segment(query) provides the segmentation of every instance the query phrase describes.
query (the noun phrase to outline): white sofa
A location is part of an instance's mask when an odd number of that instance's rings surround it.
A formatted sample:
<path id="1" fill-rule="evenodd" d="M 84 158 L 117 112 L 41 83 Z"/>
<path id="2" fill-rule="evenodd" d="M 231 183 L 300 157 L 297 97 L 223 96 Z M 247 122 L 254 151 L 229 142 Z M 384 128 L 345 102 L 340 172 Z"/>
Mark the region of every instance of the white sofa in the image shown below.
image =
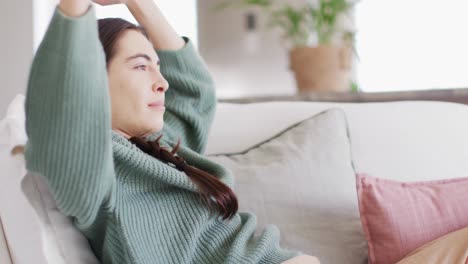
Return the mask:
<path id="1" fill-rule="evenodd" d="M 274 102 L 243 104 L 219 103 L 205 155 L 228 153 L 239 153 L 275 135 L 288 127 L 329 108 L 342 108 L 347 117 L 355 170 L 384 178 L 409 181 L 464 177 L 468 176 L 468 106 L 453 103 L 422 101 L 406 101 L 404 102 L 372 103 L 328 103 L 306 102 Z M 66 224 L 52 221 L 44 225 L 29 201 L 21 187 L 21 183 L 25 174 L 23 157 L 10 155 L 11 148 L 17 144 L 24 144 L 25 140 L 24 128 L 23 95 L 18 95 L 10 107 L 6 117 L 1 117 L 0 131 L 4 137 L 0 139 L 0 263 L 10 264 L 49 263 L 80 263 L 62 255 L 69 253 L 58 252 L 63 245 L 45 234 L 58 231 L 53 226 Z M 76 243 L 81 235 L 77 233 L 70 233 Z"/>

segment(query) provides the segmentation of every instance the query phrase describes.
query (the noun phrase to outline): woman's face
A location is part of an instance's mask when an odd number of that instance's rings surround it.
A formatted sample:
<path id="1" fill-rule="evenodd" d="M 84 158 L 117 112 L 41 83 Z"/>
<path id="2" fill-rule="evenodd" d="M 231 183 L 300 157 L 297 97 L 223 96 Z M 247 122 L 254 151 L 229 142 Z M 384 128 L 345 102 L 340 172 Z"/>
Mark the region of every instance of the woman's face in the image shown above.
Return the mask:
<path id="1" fill-rule="evenodd" d="M 109 62 L 108 69 L 108 77 L 111 101 L 112 117 L 112 129 L 127 138 L 134 136 L 145 136 L 163 129 L 163 121 L 165 93 L 167 91 L 169 84 L 160 72 L 159 59 L 151 44 L 145 36 L 138 31 L 134 30 L 126 30 L 120 37 L 116 44 L 114 56 Z"/>

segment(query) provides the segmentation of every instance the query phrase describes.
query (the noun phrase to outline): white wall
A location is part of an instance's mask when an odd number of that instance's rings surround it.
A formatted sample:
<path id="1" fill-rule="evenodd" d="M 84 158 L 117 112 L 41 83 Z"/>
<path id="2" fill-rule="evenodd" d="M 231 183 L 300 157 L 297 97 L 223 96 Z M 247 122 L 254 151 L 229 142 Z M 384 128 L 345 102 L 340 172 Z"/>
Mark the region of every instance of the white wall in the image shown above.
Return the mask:
<path id="1" fill-rule="evenodd" d="M 4 117 L 9 102 L 13 99 L 15 94 L 25 92 L 27 83 L 27 78 L 33 53 L 33 9 L 32 0 L 11 1 L 3 0 L 0 3 L 0 56 L 1 60 L 0 67 L 0 116 Z"/>
<path id="2" fill-rule="evenodd" d="M 295 81 L 292 73 L 288 68 L 288 53 L 287 48 L 282 46 L 279 40 L 278 31 L 258 30 L 253 36 L 246 36 L 245 20 L 246 10 L 230 9 L 217 12 L 210 11 L 220 0 L 198 0 L 199 38 L 200 52 L 207 63 L 216 83 L 218 97 L 225 98 L 271 94 L 295 94 Z M 252 10 L 257 14 L 259 29 L 264 27 L 265 19 L 258 10 Z M 251 41 L 258 45 L 258 49 L 249 49 L 249 37 Z"/>

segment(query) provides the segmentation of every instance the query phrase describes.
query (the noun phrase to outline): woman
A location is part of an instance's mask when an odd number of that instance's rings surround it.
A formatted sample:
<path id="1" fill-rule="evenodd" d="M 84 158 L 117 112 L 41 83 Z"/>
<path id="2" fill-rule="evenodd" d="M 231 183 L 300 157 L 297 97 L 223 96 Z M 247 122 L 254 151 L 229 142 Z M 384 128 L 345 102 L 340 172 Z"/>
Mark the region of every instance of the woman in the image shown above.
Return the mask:
<path id="1" fill-rule="evenodd" d="M 55 11 L 47 31 L 34 58 L 30 73 L 26 101 L 26 129 L 29 137 L 25 150 L 27 168 L 46 177 L 50 188 L 61 211 L 72 218 L 75 225 L 87 237 L 93 251 L 101 263 L 318 263 L 317 258 L 279 247 L 279 230 L 271 224 L 258 238 L 254 236 L 256 218 L 253 214 L 238 212 L 237 198 L 232 191 L 233 177 L 225 168 L 210 161 L 203 156 L 208 133 L 216 106 L 214 85 L 204 63 L 188 38 L 178 36 L 164 18 L 152 0 L 94 0 L 100 5 L 125 4 L 143 28 L 137 27 L 122 19 L 102 19 L 96 22 L 95 11 L 90 0 L 61 0 Z"/>

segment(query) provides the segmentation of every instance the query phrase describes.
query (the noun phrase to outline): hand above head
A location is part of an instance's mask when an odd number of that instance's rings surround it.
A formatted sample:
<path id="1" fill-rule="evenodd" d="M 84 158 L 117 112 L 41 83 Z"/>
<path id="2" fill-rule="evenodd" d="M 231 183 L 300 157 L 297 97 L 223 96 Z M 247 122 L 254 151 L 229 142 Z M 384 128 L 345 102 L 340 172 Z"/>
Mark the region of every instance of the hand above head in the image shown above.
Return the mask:
<path id="1" fill-rule="evenodd" d="M 129 1 L 127 0 L 92 0 L 92 2 L 96 3 L 102 6 L 112 5 L 119 4 L 125 4 Z"/>
<path id="2" fill-rule="evenodd" d="M 86 13 L 86 12 L 89 8 L 91 4 L 91 0 L 60 0 L 59 7 L 60 10 L 66 15 L 72 17 L 79 17 Z"/>
<path id="3" fill-rule="evenodd" d="M 84 14 L 88 9 L 92 2 L 96 3 L 103 6 L 118 4 L 126 4 L 131 1 L 129 0 L 60 0 L 59 9 L 66 15 L 72 17 L 78 17 Z"/>

